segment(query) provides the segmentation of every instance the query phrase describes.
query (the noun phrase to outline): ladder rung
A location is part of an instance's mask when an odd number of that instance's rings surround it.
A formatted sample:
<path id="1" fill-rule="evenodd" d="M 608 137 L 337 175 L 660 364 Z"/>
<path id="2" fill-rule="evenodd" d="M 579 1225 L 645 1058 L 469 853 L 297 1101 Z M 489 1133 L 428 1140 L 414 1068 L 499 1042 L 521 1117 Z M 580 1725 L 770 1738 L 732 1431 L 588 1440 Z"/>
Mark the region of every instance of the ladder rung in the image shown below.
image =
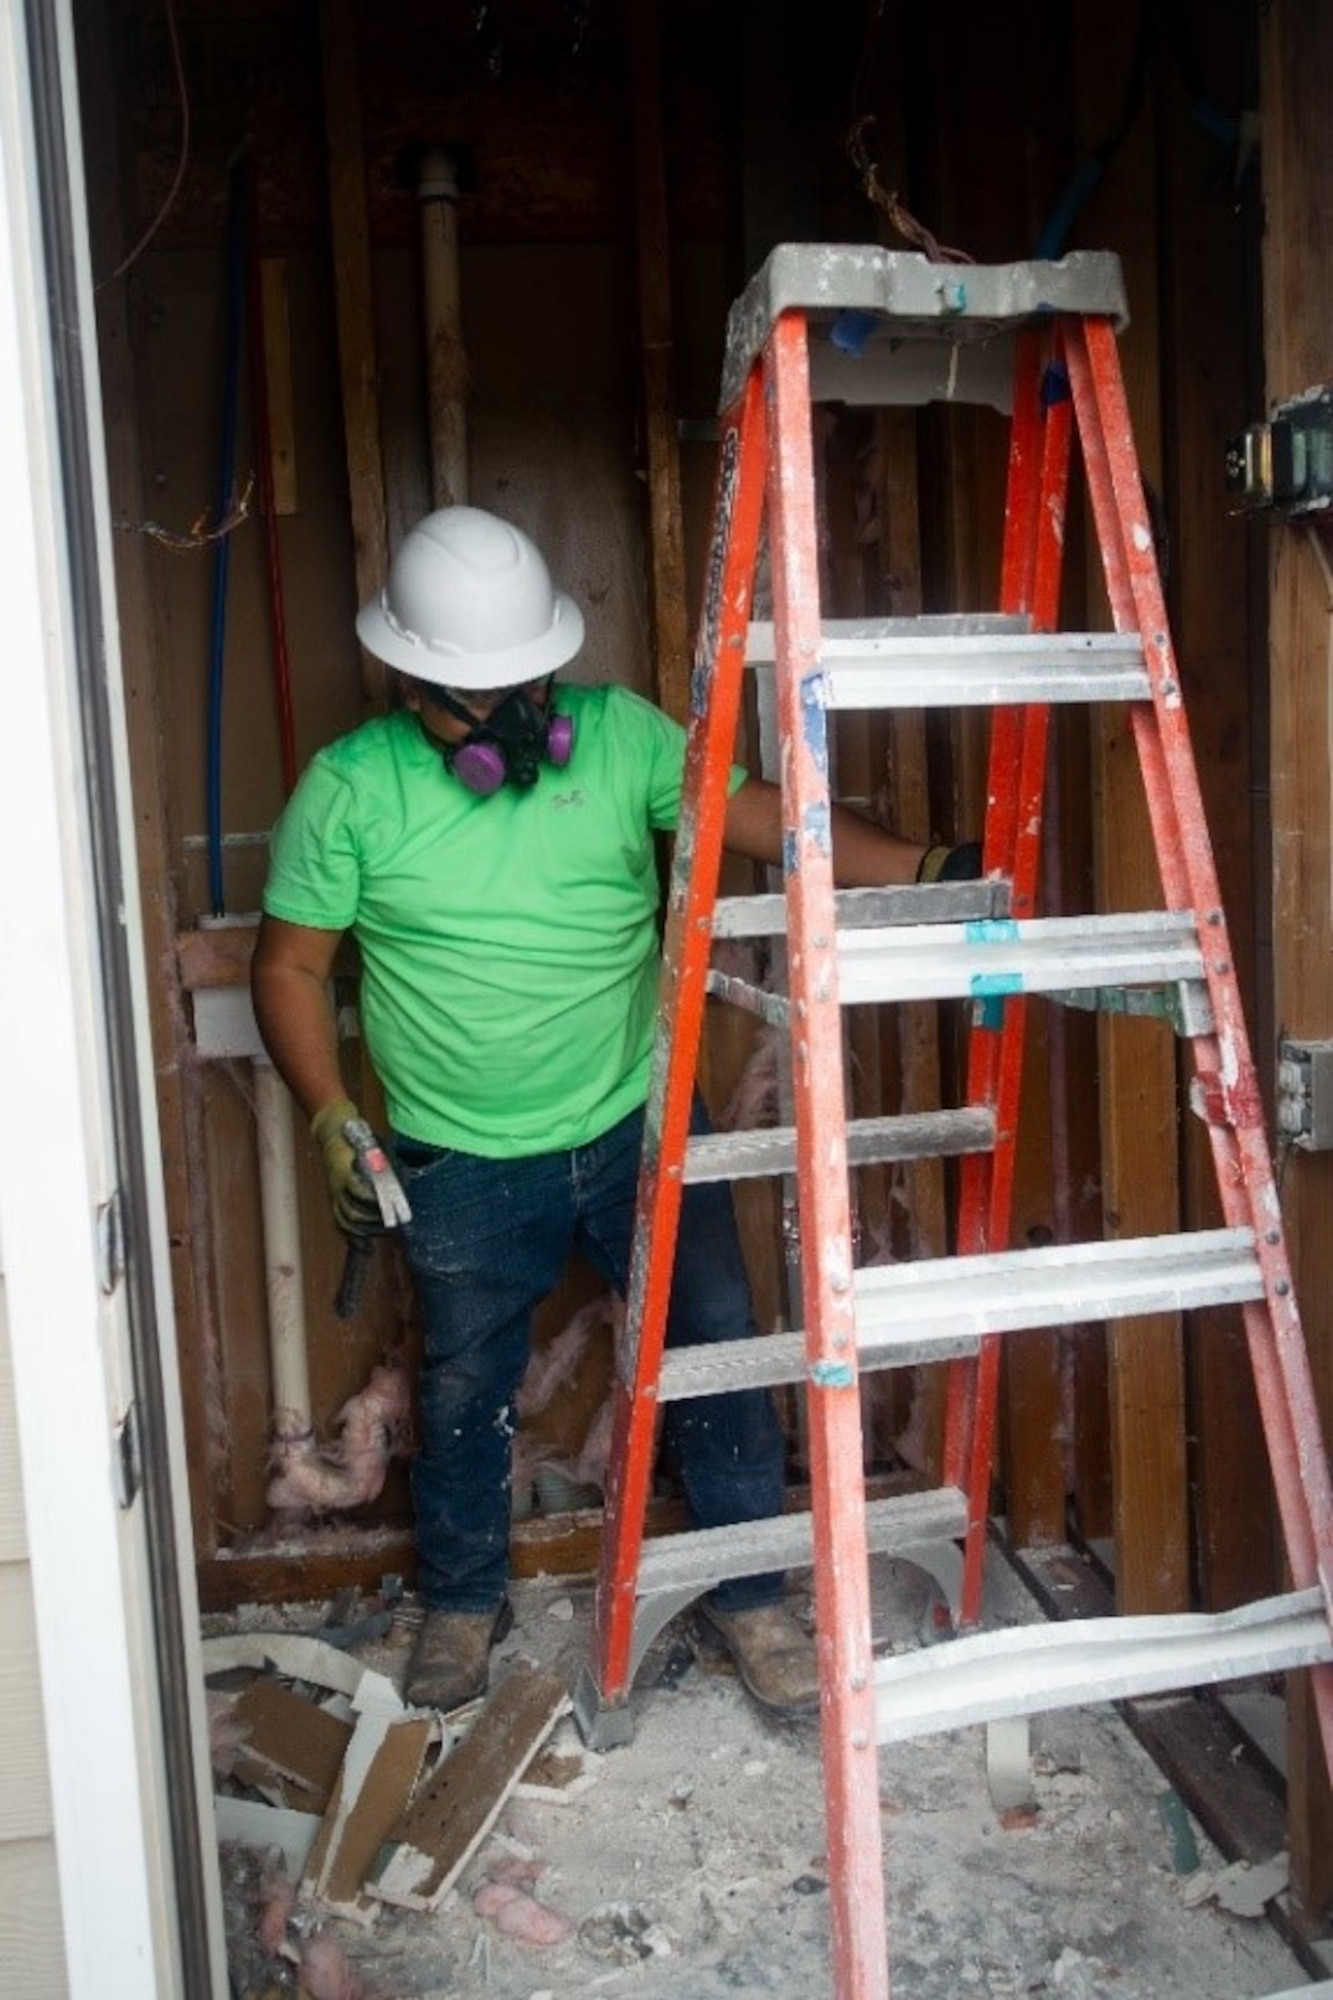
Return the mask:
<path id="1" fill-rule="evenodd" d="M 1226 1613 L 1107 1618 L 1018 1627 L 966 1637 L 875 1663 L 877 1741 L 894 1742 L 985 1721 L 1284 1671 L 1333 1659 L 1333 1639 L 1321 1590 L 1313 1588 L 1256 1602 Z"/>
<path id="2" fill-rule="evenodd" d="M 1002 638 L 1022 638 L 1031 634 L 1032 624 L 1028 614 L 989 612 L 959 612 L 848 620 L 825 620 L 820 628 L 825 636 L 841 639 L 877 635 L 893 640 L 919 638 L 943 643 L 969 640 L 990 642 Z M 755 619 L 747 627 L 746 664 L 774 664 L 776 623 L 771 619 Z"/>
<path id="3" fill-rule="evenodd" d="M 808 1374 L 804 1332 L 797 1330 L 729 1341 L 677 1347 L 663 1353 L 657 1397 L 663 1403 L 700 1396 L 804 1381 Z M 968 1328 L 920 1331 L 916 1326 L 896 1326 L 875 1336 L 858 1332 L 858 1367 L 863 1372 L 975 1356 L 980 1337 Z"/>
<path id="4" fill-rule="evenodd" d="M 838 939 L 839 992 L 844 1004 L 955 997 L 972 998 L 1106 986 L 1154 985 L 1201 978 L 1204 968 L 1192 912 L 1162 912 L 940 925 L 919 931 L 886 929 L 841 934 Z"/>
<path id="5" fill-rule="evenodd" d="M 708 995 L 758 1017 L 770 1026 L 785 1027 L 789 1025 L 791 1014 L 790 1001 L 784 996 L 733 975 L 727 975 L 711 967 L 706 974 L 705 989 Z"/>
<path id="6" fill-rule="evenodd" d="M 850 1120 L 846 1129 L 847 1165 L 856 1166 L 896 1160 L 943 1157 L 988 1150 L 994 1146 L 995 1120 L 990 1108 L 971 1108 Z M 687 1144 L 683 1177 L 685 1183 L 777 1176 L 794 1172 L 797 1164 L 797 1134 L 793 1126 L 714 1133 L 692 1137 Z"/>
<path id="7" fill-rule="evenodd" d="M 1252 1230 L 1224 1230 L 1089 1243 L 858 1268 L 854 1274 L 858 1369 L 865 1372 L 974 1355 L 983 1336 L 1054 1325 L 1079 1324 L 1256 1300 L 1264 1295 Z M 658 1392 L 661 1402 L 804 1380 L 808 1371 L 803 1331 L 792 1331 L 733 1341 L 675 1347 L 663 1353 Z"/>
<path id="8" fill-rule="evenodd" d="M 1262 1298 L 1263 1284 L 1252 1230 L 1239 1228 L 1065 1245 L 861 1268 L 854 1273 L 858 1347 L 862 1365 L 882 1365 L 904 1330 L 917 1342 L 950 1341 L 965 1333 L 979 1336 L 1050 1325 L 1073 1324 Z"/>
<path id="9" fill-rule="evenodd" d="M 1141 640 L 1135 633 L 1006 633 L 993 636 L 951 635 L 923 629 L 920 621 L 834 621 L 821 626 L 820 667 L 824 678 L 824 708 L 835 710 L 1143 701 L 1152 695 Z M 766 622 L 751 625 L 746 658 L 755 666 L 772 666 L 775 658 L 775 630 Z"/>
<path id="10" fill-rule="evenodd" d="M 639 1573 L 640 1600 L 666 1592 L 705 1591 L 727 1578 L 789 1568 L 808 1567 L 813 1561 L 813 1518 L 808 1512 L 791 1512 L 736 1526 L 692 1531 L 645 1541 Z M 966 1496 L 956 1488 L 937 1488 L 868 1502 L 865 1511 L 868 1550 L 877 1553 L 897 1553 L 963 1537 L 967 1528 Z"/>
<path id="11" fill-rule="evenodd" d="M 1010 884 L 998 879 L 835 891 L 835 921 L 839 930 L 1004 919 L 1010 908 Z M 719 898 L 715 906 L 712 927 L 713 937 L 749 937 L 782 935 L 787 929 L 787 907 L 784 893 Z"/>

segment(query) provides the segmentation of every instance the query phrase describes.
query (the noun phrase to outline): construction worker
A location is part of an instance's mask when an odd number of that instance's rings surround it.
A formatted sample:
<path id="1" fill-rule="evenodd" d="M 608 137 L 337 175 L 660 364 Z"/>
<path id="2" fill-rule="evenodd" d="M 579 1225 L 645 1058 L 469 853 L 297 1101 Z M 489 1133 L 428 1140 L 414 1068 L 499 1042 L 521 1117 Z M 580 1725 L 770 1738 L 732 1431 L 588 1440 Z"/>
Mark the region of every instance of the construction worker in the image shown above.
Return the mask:
<path id="1" fill-rule="evenodd" d="M 338 1227 L 352 1237 L 374 1229 L 379 1213 L 342 1128 L 355 1113 L 341 1073 L 327 986 L 342 933 L 352 931 L 360 951 L 362 1029 L 387 1102 L 390 1150 L 413 1212 L 403 1236 L 422 1326 L 419 1449 L 411 1466 L 420 1593 L 428 1610 L 404 1682 L 409 1701 L 451 1710 L 486 1689 L 490 1649 L 506 1632 L 513 1399 L 529 1357 L 531 1315 L 576 1249 L 624 1296 L 658 993 L 658 875 L 653 834 L 677 824 L 686 732 L 628 688 L 554 682 L 582 646 L 584 619 L 526 533 L 487 512 L 459 505 L 430 514 L 403 538 L 383 590 L 357 617 L 360 642 L 397 674 L 401 702 L 319 753 L 276 826 L 253 972 L 254 1006 L 267 1051 L 312 1125 Z M 671 1404 L 665 1430 L 696 1525 L 727 1526 L 781 1511 L 784 1443 L 770 1394 L 756 1390 Z M 816 1652 L 773 1575 L 726 1582 L 698 1607 L 758 1704 L 782 1716 L 818 1705 Z M 734 1339 L 755 1331 L 729 1188 L 702 1183 L 686 1188 L 667 1339 L 695 1343 Z M 976 856 L 912 845 L 841 809 L 834 813 L 835 872 L 843 885 L 907 883 L 924 873 L 976 871 Z M 728 849 L 768 864 L 781 860 L 780 794 L 735 769 L 724 831 Z"/>

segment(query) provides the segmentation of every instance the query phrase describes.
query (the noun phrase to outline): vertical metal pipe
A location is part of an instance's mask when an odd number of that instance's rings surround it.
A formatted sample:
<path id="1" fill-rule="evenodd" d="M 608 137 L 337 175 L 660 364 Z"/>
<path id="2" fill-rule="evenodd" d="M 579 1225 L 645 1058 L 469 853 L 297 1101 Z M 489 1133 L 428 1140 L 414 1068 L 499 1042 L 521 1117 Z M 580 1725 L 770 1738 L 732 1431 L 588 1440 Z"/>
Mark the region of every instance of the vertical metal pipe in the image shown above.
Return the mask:
<path id="1" fill-rule="evenodd" d="M 419 210 L 432 495 L 435 508 L 464 503 L 468 496 L 466 427 L 467 364 L 462 335 L 457 229 L 458 185 L 454 159 L 445 148 L 425 148 L 420 159 L 417 186 Z"/>

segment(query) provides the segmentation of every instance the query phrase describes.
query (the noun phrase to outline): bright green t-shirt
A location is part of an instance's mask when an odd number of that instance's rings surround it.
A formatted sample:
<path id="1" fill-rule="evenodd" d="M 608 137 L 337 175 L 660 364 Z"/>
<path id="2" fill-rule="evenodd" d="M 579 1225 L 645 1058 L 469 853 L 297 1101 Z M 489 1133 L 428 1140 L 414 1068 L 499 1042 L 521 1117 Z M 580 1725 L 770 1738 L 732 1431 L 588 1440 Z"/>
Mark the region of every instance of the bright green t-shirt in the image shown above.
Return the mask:
<path id="1" fill-rule="evenodd" d="M 658 994 L 658 879 L 653 831 L 674 828 L 679 814 L 686 733 L 654 706 L 622 687 L 559 685 L 555 705 L 576 724 L 572 758 L 562 770 L 544 764 L 536 785 L 479 797 L 451 774 L 409 710 L 374 719 L 315 756 L 275 828 L 263 908 L 272 916 L 306 927 L 354 931 L 362 958 L 361 1021 L 395 1129 L 422 1141 L 502 1159 L 587 1144 L 646 1100 Z M 746 774 L 732 771 L 733 792 Z"/>

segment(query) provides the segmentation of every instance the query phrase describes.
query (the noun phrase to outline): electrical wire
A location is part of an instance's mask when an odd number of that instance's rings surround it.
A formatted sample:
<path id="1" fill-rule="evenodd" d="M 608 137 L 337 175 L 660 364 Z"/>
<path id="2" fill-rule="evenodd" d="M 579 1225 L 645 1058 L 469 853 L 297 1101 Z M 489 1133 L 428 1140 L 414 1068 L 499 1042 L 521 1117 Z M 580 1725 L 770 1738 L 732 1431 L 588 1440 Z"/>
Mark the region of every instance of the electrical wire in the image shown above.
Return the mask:
<path id="1" fill-rule="evenodd" d="M 153 220 L 138 241 L 117 266 L 94 289 L 99 291 L 119 278 L 129 269 L 148 246 L 173 206 L 183 180 L 190 153 L 190 106 L 173 0 L 165 0 L 164 6 L 181 114 L 181 129 L 178 159 L 172 182 Z"/>
<path id="2" fill-rule="evenodd" d="M 260 510 L 264 525 L 269 611 L 272 637 L 274 685 L 278 714 L 281 763 L 285 794 L 293 792 L 297 778 L 292 695 L 274 487 L 271 424 L 268 390 L 268 365 L 263 308 L 262 261 L 260 257 L 258 175 L 253 170 L 248 174 L 249 232 L 247 271 L 251 410 L 260 494 Z"/>
<path id="3" fill-rule="evenodd" d="M 1078 213 L 1103 178 L 1111 162 L 1133 128 L 1141 106 L 1153 31 L 1153 7 L 1150 0 L 1143 0 L 1129 73 L 1114 127 L 1076 171 L 1060 195 L 1039 236 L 1034 255 L 1039 260 L 1059 258 Z"/>
<path id="4" fill-rule="evenodd" d="M 1134 50 L 1118 116 L 1110 132 L 1079 167 L 1064 188 L 1039 235 L 1034 255 L 1038 259 L 1053 259 L 1061 256 L 1077 215 L 1105 175 L 1109 165 L 1129 135 L 1141 109 L 1149 59 L 1158 31 L 1187 93 L 1192 120 L 1216 143 L 1241 149 L 1245 136 L 1241 121 L 1219 108 L 1203 91 L 1199 63 L 1178 0 L 1143 0 Z"/>
<path id="5" fill-rule="evenodd" d="M 897 193 L 886 190 L 881 179 L 877 162 L 870 156 L 865 135 L 876 121 L 872 113 L 859 118 L 849 130 L 845 143 L 847 152 L 858 173 L 865 196 L 882 211 L 897 234 L 933 261 L 969 264 L 975 261 L 967 251 L 941 244 L 931 231 L 904 206 Z"/>
<path id="6" fill-rule="evenodd" d="M 242 154 L 232 164 L 228 206 L 225 353 L 218 487 L 218 516 L 224 520 L 232 507 L 245 299 L 245 253 L 248 223 L 248 155 Z M 221 797 L 225 646 L 231 534 L 224 534 L 216 541 L 210 647 L 206 785 L 210 892 L 214 916 L 225 915 Z"/>

